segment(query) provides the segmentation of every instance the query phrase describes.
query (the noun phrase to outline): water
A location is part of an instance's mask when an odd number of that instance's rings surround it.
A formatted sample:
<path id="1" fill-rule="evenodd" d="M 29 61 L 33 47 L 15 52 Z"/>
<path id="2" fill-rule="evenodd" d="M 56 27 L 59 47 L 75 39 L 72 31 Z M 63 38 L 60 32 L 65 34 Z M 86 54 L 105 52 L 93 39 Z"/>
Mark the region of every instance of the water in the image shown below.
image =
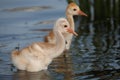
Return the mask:
<path id="1" fill-rule="evenodd" d="M 120 76 L 120 59 L 119 61 L 120 55 L 120 21 L 119 17 L 120 11 L 118 11 L 120 8 L 119 6 L 118 8 L 118 0 L 96 0 L 97 1 L 93 0 L 89 1 L 79 1 L 81 6 L 87 11 L 88 11 L 90 17 L 86 19 L 87 18 L 78 19 L 78 21 L 76 21 L 76 25 L 79 26 L 75 29 L 78 31 L 79 35 L 79 37 L 74 38 L 73 43 L 72 48 L 73 46 L 71 53 L 72 51 L 73 69 L 74 67 L 75 76 L 74 80 L 80 80 L 78 79 L 85 80 L 118 80 L 120 79 L 119 74 Z M 83 5 L 83 3 L 87 5 L 88 3 L 89 5 L 87 6 Z M 103 8 L 101 10 L 101 4 Z M 108 5 L 106 9 L 106 4 Z M 89 8 L 87 7 L 90 6 Z M 113 5 L 112 3 L 113 1 Z"/>
<path id="2" fill-rule="evenodd" d="M 120 20 L 119 15 L 120 13 L 119 0 L 90 0 L 88 1 L 76 0 L 77 4 L 79 4 L 82 10 L 88 14 L 88 17 L 74 17 L 75 19 L 76 32 L 80 35 L 78 36 L 73 38 L 73 40 L 69 53 L 64 53 L 67 55 L 63 55 L 58 58 L 55 59 L 49 67 L 48 71 L 43 71 L 35 73 L 32 73 L 24 71 L 16 71 L 16 69 L 12 67 L 11 61 L 10 58 L 10 53 L 15 47 L 19 47 L 21 48 L 32 43 L 32 42 L 39 41 L 43 41 L 43 37 L 52 29 L 54 22 L 54 21 L 60 17 L 64 17 L 65 15 L 65 9 L 67 5 L 67 2 L 63 0 L 51 0 L 51 2 L 49 2 L 49 0 L 38 1 L 40 0 L 10 0 L 12 1 L 6 0 L 1 0 L 0 3 L 0 80 L 119 80 L 120 70 Z"/>

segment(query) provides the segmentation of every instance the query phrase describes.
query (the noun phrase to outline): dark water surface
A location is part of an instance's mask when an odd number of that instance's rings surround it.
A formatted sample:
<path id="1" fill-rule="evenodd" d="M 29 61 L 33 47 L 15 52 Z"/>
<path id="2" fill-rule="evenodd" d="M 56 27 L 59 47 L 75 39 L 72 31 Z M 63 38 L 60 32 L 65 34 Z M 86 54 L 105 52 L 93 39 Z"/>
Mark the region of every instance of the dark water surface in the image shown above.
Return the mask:
<path id="1" fill-rule="evenodd" d="M 76 0 L 76 3 L 80 5 L 81 9 L 86 13 L 88 14 L 88 17 L 74 17 L 75 19 L 76 32 L 80 35 L 78 37 L 74 37 L 69 53 L 64 53 L 67 55 L 59 56 L 61 57 L 55 59 L 49 67 L 48 71 L 43 71 L 35 73 L 32 73 L 24 71 L 16 71 L 16 69 L 12 67 L 11 61 L 10 60 L 10 56 L 11 52 L 15 47 L 19 47 L 21 48 L 30 44 L 33 42 L 38 41 L 43 41 L 43 37 L 52 29 L 54 22 L 54 21 L 60 17 L 64 17 L 65 15 L 65 9 L 67 5 L 67 1 L 61 0 L 41 0 L 43 1 L 37 0 L 1 0 L 0 3 L 0 80 L 120 80 L 120 15 L 120 0 Z"/>

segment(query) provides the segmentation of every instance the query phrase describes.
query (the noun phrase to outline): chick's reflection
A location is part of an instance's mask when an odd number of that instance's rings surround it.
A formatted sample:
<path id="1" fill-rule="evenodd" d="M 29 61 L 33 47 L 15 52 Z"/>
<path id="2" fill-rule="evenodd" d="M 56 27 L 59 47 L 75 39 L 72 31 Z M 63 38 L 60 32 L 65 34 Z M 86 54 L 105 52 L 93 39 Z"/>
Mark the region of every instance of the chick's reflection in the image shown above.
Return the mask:
<path id="1" fill-rule="evenodd" d="M 48 71 L 44 71 L 36 72 L 31 72 L 23 71 L 19 71 L 15 73 L 13 79 L 14 80 L 52 80 L 50 75 Z"/>

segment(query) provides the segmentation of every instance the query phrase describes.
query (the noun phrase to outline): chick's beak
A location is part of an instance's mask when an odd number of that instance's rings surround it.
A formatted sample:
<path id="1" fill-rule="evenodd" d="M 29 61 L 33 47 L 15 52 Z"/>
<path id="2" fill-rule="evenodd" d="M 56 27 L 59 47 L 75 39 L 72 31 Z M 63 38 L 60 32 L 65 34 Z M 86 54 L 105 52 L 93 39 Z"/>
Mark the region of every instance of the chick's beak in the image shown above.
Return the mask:
<path id="1" fill-rule="evenodd" d="M 86 16 L 87 18 L 88 15 L 81 10 L 79 10 L 78 13 L 79 15 Z"/>
<path id="2" fill-rule="evenodd" d="M 70 28 L 67 28 L 67 31 L 70 33 L 75 34 L 73 35 L 78 36 L 78 34 Z"/>

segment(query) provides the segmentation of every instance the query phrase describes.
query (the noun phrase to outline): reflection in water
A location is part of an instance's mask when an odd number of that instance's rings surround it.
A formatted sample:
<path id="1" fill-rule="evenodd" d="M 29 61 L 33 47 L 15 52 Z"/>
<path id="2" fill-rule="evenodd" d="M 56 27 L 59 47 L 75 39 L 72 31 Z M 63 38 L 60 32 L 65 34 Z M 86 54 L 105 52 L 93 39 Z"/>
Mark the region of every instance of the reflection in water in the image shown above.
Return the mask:
<path id="1" fill-rule="evenodd" d="M 66 52 L 64 52 L 63 55 L 62 55 L 59 57 L 54 59 L 50 67 L 51 67 L 52 70 L 58 73 L 60 73 L 64 74 L 64 75 L 63 79 L 59 79 L 62 80 L 73 80 L 72 74 L 73 75 L 72 65 L 71 61 L 72 62 L 70 55 L 70 53 Z"/>
<path id="2" fill-rule="evenodd" d="M 21 71 L 17 71 L 19 72 L 14 73 L 13 78 L 13 80 L 52 80 L 52 79 L 48 71 L 32 72 L 22 71 Z"/>
<path id="3" fill-rule="evenodd" d="M 82 76 L 86 76 L 87 77 L 83 79 L 88 79 L 89 80 L 95 78 L 97 80 L 97 79 L 101 78 L 99 79 L 106 80 L 114 80 L 112 79 L 116 80 L 120 77 L 117 77 L 120 75 L 119 71 L 120 73 L 120 69 L 116 70 L 109 70 L 97 71 L 98 70 L 94 71 L 90 71 L 83 73 L 76 74 L 72 77 Z M 98 78 L 98 77 L 99 77 L 99 78 Z"/>
<path id="4" fill-rule="evenodd" d="M 48 71 L 32 72 L 22 71 L 16 71 L 18 72 L 14 72 L 13 75 L 0 75 L 0 80 L 53 80 L 53 79 Z"/>
<path id="5" fill-rule="evenodd" d="M 86 11 L 89 15 L 89 17 L 87 19 L 83 17 L 81 17 L 78 21 L 80 22 L 75 25 L 80 25 L 76 29 L 79 34 L 79 37 L 76 37 L 73 42 L 72 48 L 70 49 L 74 49 L 72 51 L 73 55 L 72 55 L 74 71 L 76 73 L 74 74 L 75 80 L 84 79 L 96 79 L 94 80 L 103 79 L 107 80 L 109 79 L 113 80 L 120 79 L 120 59 L 120 39 L 119 41 L 120 35 L 119 31 L 120 29 L 120 20 L 119 18 L 120 10 L 119 4 L 120 6 L 120 0 L 82 0 L 78 0 L 78 1 L 80 4 L 81 9 L 86 10 L 85 13 Z"/>

